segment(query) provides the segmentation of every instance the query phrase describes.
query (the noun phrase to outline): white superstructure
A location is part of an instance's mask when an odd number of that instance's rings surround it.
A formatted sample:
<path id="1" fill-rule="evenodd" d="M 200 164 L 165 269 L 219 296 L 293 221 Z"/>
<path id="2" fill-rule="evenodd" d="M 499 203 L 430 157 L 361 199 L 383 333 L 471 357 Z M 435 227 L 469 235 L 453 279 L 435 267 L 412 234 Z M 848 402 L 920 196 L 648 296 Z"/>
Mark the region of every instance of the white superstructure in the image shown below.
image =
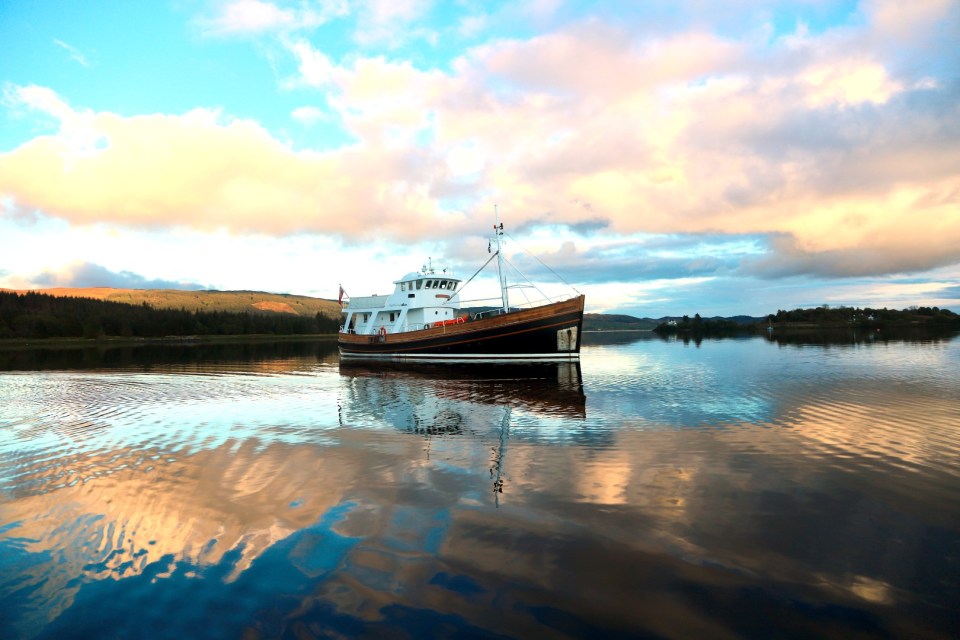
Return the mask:
<path id="1" fill-rule="evenodd" d="M 413 272 L 394 282 L 395 288 L 391 294 L 381 296 L 351 297 L 344 305 L 345 318 L 343 332 L 365 335 L 398 333 L 423 329 L 445 321 L 456 322 L 459 305 L 459 290 L 461 280 L 445 272 L 437 273 L 430 267 L 424 267 L 421 271 Z"/>

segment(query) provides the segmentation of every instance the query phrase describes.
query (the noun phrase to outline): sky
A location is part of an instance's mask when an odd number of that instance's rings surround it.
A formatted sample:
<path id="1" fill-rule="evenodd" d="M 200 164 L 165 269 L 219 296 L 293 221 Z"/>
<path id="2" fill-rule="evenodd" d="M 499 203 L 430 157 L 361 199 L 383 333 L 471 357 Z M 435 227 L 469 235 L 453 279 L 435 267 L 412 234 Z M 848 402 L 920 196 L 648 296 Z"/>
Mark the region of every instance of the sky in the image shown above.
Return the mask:
<path id="1" fill-rule="evenodd" d="M 656 0 L 641 2 L 349 0 L 2 0 L 0 15 L 0 287 L 20 289 L 64 286 L 254 290 L 335 298 L 340 285 L 353 296 L 390 292 L 393 281 L 429 262 L 466 280 L 488 259 L 488 237 L 497 214 L 506 231 L 504 250 L 512 280 L 522 273 L 552 295 L 571 288 L 586 295 L 586 312 L 636 315 L 758 315 L 823 304 L 880 307 L 938 306 L 960 311 L 960 3 L 955 0 L 771 1 Z M 487 270 L 476 280 L 477 301 L 490 293 L 497 277 Z"/>

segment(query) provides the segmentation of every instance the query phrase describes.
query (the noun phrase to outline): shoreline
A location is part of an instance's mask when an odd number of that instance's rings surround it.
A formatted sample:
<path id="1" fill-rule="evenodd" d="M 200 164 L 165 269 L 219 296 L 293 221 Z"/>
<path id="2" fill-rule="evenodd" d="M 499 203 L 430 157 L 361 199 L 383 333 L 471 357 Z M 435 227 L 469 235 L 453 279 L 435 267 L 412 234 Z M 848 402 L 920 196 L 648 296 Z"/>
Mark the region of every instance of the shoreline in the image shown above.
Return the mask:
<path id="1" fill-rule="evenodd" d="M 46 338 L 30 339 L 12 338 L 0 339 L 0 350 L 80 348 L 123 347 L 132 347 L 152 345 L 173 346 L 184 346 L 214 344 L 232 344 L 278 342 L 319 341 L 336 340 L 337 334 L 288 334 L 282 335 L 260 334 L 233 334 L 225 335 L 142 337 L 65 338 Z"/>
<path id="2" fill-rule="evenodd" d="M 586 330 L 586 329 L 581 332 L 584 333 L 648 333 L 653 332 L 653 329 L 598 329 Z"/>

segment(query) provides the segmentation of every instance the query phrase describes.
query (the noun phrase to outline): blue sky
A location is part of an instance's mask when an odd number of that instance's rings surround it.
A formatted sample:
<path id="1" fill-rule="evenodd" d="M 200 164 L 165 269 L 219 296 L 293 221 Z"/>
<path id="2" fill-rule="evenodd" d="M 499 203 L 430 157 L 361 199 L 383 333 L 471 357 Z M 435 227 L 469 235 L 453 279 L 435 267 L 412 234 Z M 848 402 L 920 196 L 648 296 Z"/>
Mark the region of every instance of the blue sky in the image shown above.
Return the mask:
<path id="1" fill-rule="evenodd" d="M 960 6 L 949 0 L 834 2 L 827 0 L 718 3 L 687 1 L 630 3 L 541 0 L 526 3 L 176 0 L 147 3 L 8 0 L 0 11 L 0 154 L 0 287 L 107 286 L 254 289 L 334 298 L 339 284 L 355 295 L 389 291 L 390 282 L 431 259 L 466 278 L 483 263 L 495 204 L 510 234 L 506 255 L 526 276 L 549 280 L 552 275 L 519 251 L 525 246 L 586 296 L 588 311 L 639 315 L 764 313 L 819 304 L 898 307 L 935 304 L 960 310 Z M 476 286 L 488 292 L 492 278 Z"/>

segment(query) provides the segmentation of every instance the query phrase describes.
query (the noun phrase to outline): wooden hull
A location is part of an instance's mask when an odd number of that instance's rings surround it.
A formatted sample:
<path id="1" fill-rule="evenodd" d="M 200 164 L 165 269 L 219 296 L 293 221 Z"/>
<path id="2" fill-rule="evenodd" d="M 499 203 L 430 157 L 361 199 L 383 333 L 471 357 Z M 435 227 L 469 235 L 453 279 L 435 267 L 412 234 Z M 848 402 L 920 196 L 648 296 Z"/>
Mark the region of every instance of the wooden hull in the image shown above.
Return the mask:
<path id="1" fill-rule="evenodd" d="M 350 358 L 451 361 L 520 360 L 554 361 L 575 360 L 579 358 L 584 302 L 584 296 L 579 296 L 570 300 L 487 318 L 416 331 L 383 335 L 361 335 L 341 333 L 338 339 L 341 358 Z"/>

